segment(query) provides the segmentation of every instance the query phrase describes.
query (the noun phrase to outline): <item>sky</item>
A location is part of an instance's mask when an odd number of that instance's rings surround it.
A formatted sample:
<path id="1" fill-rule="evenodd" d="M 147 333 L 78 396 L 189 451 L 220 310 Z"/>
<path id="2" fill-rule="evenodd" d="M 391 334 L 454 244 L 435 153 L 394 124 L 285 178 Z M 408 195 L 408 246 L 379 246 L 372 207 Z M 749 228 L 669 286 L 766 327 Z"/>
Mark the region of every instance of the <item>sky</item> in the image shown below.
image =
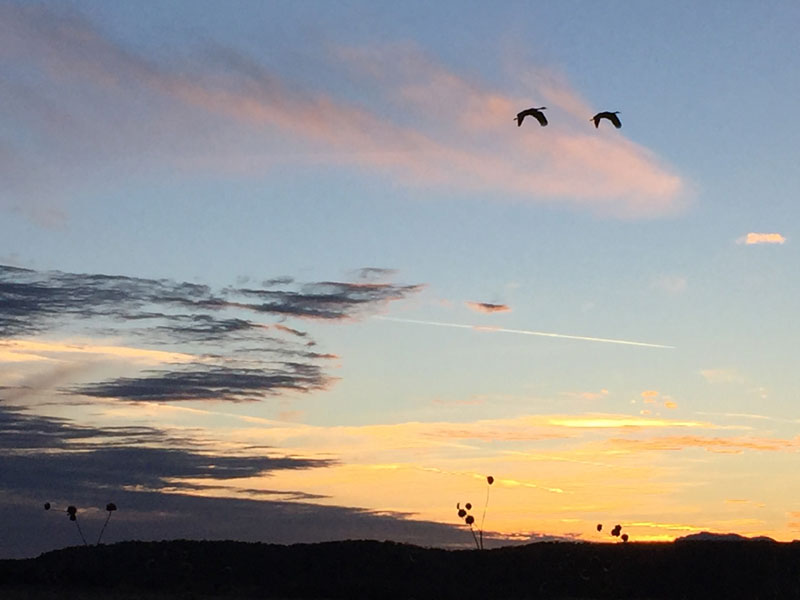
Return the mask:
<path id="1" fill-rule="evenodd" d="M 703 531 L 800 539 L 798 371 L 796 365 L 798 275 L 800 58 L 796 41 L 800 7 L 796 2 L 605 2 L 601 11 L 593 2 L 252 2 L 154 1 L 130 3 L 82 1 L 0 3 L 0 509 L 0 557 L 28 556 L 81 541 L 63 509 L 74 504 L 89 543 L 100 533 L 108 501 L 118 506 L 102 540 L 189 538 L 291 543 L 368 537 L 444 547 L 469 547 L 474 541 L 456 506 L 471 502 L 488 547 L 553 538 L 609 542 L 613 523 L 634 540 L 668 540 Z M 514 120 L 518 111 L 542 105 L 550 124 Z M 599 111 L 619 111 L 622 129 L 589 120 Z"/>

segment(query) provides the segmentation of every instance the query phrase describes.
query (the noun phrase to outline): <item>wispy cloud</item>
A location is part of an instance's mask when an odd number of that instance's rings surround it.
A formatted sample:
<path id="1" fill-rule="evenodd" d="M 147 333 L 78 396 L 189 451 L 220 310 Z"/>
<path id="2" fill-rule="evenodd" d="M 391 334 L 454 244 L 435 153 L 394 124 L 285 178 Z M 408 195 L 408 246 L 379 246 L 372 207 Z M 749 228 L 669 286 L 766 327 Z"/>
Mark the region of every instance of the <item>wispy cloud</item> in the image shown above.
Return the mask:
<path id="1" fill-rule="evenodd" d="M 714 412 L 697 412 L 696 414 L 704 416 L 718 416 L 733 419 L 741 419 L 763 421 L 769 421 L 795 424 L 800 423 L 800 419 L 791 419 L 779 417 L 747 413 L 736 413 Z"/>
<path id="2" fill-rule="evenodd" d="M 651 288 L 675 295 L 685 292 L 688 286 L 688 281 L 686 277 L 678 275 L 660 275 L 651 283 Z"/>
<path id="3" fill-rule="evenodd" d="M 483 302 L 476 302 L 468 301 L 464 304 L 472 310 L 476 312 L 486 313 L 505 312 L 510 312 L 511 308 L 505 304 L 498 304 Z"/>
<path id="4" fill-rule="evenodd" d="M 568 392 L 564 393 L 564 395 L 585 400 L 593 401 L 608 397 L 610 392 L 606 389 L 602 389 L 598 392 L 587 391 L 581 392 Z"/>
<path id="5" fill-rule="evenodd" d="M 0 339 L 0 360 L 14 362 L 46 360 L 68 360 L 75 357 L 88 355 L 93 356 L 114 357 L 122 360 L 144 364 L 177 363 L 184 363 L 197 360 L 196 356 L 187 353 L 138 348 L 126 346 L 103 345 L 87 340 L 80 340 L 74 339 L 67 342 L 33 340 L 29 339 Z"/>
<path id="6" fill-rule="evenodd" d="M 621 217 L 651 217 L 680 210 L 685 189 L 681 179 L 661 166 L 652 153 L 620 136 L 597 135 L 586 127 L 593 108 L 562 78 L 554 77 L 543 70 L 519 73 L 516 85 L 526 88 L 526 98 L 537 97 L 555 107 L 556 115 L 547 129 L 530 131 L 509 127 L 507 122 L 530 101 L 489 87 L 478 81 L 454 72 L 413 46 L 398 44 L 366 49 L 344 48 L 339 52 L 358 73 L 367 73 L 376 79 L 386 91 L 387 100 L 400 110 L 410 111 L 425 124 L 425 132 L 436 145 L 428 145 L 427 167 L 415 170 L 418 178 L 426 175 L 449 181 L 444 169 L 455 166 L 452 175 L 472 187 L 490 187 L 512 193 L 523 201 L 567 204 Z"/>
<path id="7" fill-rule="evenodd" d="M 221 366 L 205 367 L 199 370 L 197 364 L 188 370 L 170 370 L 144 373 L 136 378 L 125 377 L 67 388 L 68 393 L 85 396 L 132 401 L 186 401 L 190 400 L 238 402 L 260 400 L 266 396 L 284 392 L 308 392 L 325 389 L 333 382 L 319 365 L 283 362 L 271 366 L 267 365 L 257 368 L 236 368 Z"/>
<path id="8" fill-rule="evenodd" d="M 655 403 L 659 396 L 659 392 L 655 390 L 644 390 L 640 395 L 643 400 L 643 402 L 648 403 Z"/>
<path id="9" fill-rule="evenodd" d="M 57 144 L 42 145 L 42 153 L 60 159 L 60 170 L 34 169 L 52 189 L 76 187 L 82 163 L 91 160 L 98 173 L 113 166 L 107 156 L 138 158 L 142 147 L 153 160 L 151 170 L 166 161 L 179 168 L 213 169 L 220 173 L 257 172 L 286 160 L 321 161 L 372 168 L 406 184 L 488 191 L 516 202 L 559 204 L 625 218 L 651 218 L 681 210 L 686 184 L 650 151 L 625 138 L 621 132 L 597 131 L 587 123 L 592 108 L 565 81 L 522 72 L 514 86 L 529 88 L 528 96 L 557 104 L 551 126 L 541 130 L 515 127 L 511 119 L 528 101 L 453 71 L 411 45 L 340 49 L 324 66 L 370 92 L 359 104 L 336 96 L 336 90 L 310 88 L 289 81 L 254 58 L 213 43 L 203 49 L 202 60 L 158 59 L 124 47 L 81 15 L 39 7 L 4 6 L 1 10 L 5 48 L 24 68 L 37 74 L 36 104 L 19 101 L 18 124 L 28 127 L 31 139 L 57 140 Z M 7 150 L 16 161 L 38 161 L 37 155 L 23 152 L 19 143 Z M 23 82 L 12 78 L 3 85 L 8 96 L 22 94 Z M 15 195 L 33 195 L 33 182 L 19 182 Z M 197 141 L 214 137 L 212 154 L 199 154 L 212 146 Z M 87 146 L 83 139 L 103 139 L 102 146 Z M 146 120 L 141 113 L 141 104 L 148 106 Z"/>
<path id="10" fill-rule="evenodd" d="M 620 428 L 643 429 L 684 428 L 709 428 L 710 424 L 694 421 L 683 421 L 654 418 L 644 418 L 614 415 L 586 415 L 588 416 L 548 418 L 549 424 L 562 427 L 589 429 L 615 429 Z"/>
<path id="11" fill-rule="evenodd" d="M 800 447 L 800 437 L 792 439 L 745 437 L 730 437 L 680 436 L 665 436 L 647 439 L 610 439 L 607 443 L 619 451 L 635 452 L 648 451 L 676 451 L 694 448 L 701 448 L 710 452 L 730 454 L 738 454 L 748 451 L 783 452 L 796 452 Z"/>
<path id="12" fill-rule="evenodd" d="M 758 502 L 753 500 L 738 498 L 740 499 L 725 499 L 724 503 L 736 506 L 747 507 L 765 508 L 766 504 L 762 502 Z"/>
<path id="13" fill-rule="evenodd" d="M 378 424 L 355 426 L 320 426 L 263 420 L 249 420 L 246 428 L 233 428 L 231 435 L 241 443 L 256 442 L 260 439 L 271 439 L 278 447 L 290 443 L 296 451 L 306 455 L 316 453 L 326 454 L 337 448 L 337 454 L 344 459 L 370 463 L 376 461 L 396 461 L 400 450 L 426 450 L 437 449 L 443 452 L 471 452 L 476 456 L 483 444 L 501 444 L 509 448 L 534 442 L 565 440 L 579 445 L 585 443 L 593 435 L 601 439 L 610 434 L 644 435 L 649 432 L 694 430 L 699 432 L 725 430 L 726 428 L 707 421 L 694 421 L 660 418 L 645 418 L 627 415 L 599 413 L 580 416 L 523 414 L 508 418 L 484 419 L 468 422 L 442 421 L 420 422 L 415 421 L 391 424 Z M 368 455 L 363 452 L 372 447 L 374 452 Z M 746 429 L 736 426 L 730 431 Z"/>
<path id="14" fill-rule="evenodd" d="M 786 242 L 786 238 L 779 233 L 761 233 L 751 232 L 737 239 L 737 244 L 751 245 L 770 244 L 777 244 L 781 245 Z"/>
<path id="15" fill-rule="evenodd" d="M 37 333 L 64 319 L 108 318 L 133 324 L 140 322 L 152 324 L 150 333 L 161 333 L 187 341 L 207 341 L 222 338 L 239 338 L 255 331 L 262 337 L 266 325 L 237 317 L 219 318 L 219 312 L 226 309 L 236 309 L 251 313 L 329 320 L 355 319 L 367 311 L 418 292 L 422 286 L 385 283 L 320 282 L 299 285 L 296 290 L 277 290 L 229 287 L 216 292 L 204 285 L 133 277 L 66 273 L 57 271 L 43 272 L 0 265 L 0 289 L 4 302 L 0 310 L 0 336 L 7 337 L 24 333 Z M 192 313 L 179 312 L 192 308 Z"/>
<path id="16" fill-rule="evenodd" d="M 746 378 L 734 368 L 712 368 L 700 370 L 700 374 L 708 383 L 717 384 L 738 384 L 746 382 Z"/>

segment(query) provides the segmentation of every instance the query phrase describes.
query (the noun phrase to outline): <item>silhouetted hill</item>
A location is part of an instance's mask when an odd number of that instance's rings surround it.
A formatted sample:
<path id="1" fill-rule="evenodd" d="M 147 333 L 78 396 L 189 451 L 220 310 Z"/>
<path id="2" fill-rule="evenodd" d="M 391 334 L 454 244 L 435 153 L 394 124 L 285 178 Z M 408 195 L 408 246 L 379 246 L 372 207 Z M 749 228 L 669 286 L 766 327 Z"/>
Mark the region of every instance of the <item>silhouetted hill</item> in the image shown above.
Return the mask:
<path id="1" fill-rule="evenodd" d="M 766 536 L 759 536 L 750 538 L 734 533 L 721 534 L 703 531 L 698 533 L 692 534 L 678 538 L 675 542 L 692 541 L 732 541 L 736 542 L 751 541 L 761 541 L 774 542 L 775 540 Z"/>
<path id="2" fill-rule="evenodd" d="M 349 541 L 285 546 L 255 543 L 179 541 L 160 542 L 126 542 L 101 547 L 75 547 L 46 553 L 34 559 L 0 561 L 0 597 L 5 599 L 74 597 L 95 598 L 294 598 L 459 599 L 548 598 L 591 599 L 632 598 L 641 599 L 783 599 L 800 598 L 800 543 L 779 543 L 767 541 L 684 541 L 680 543 L 650 543 L 604 544 L 549 542 L 487 550 L 440 550 L 389 542 Z"/>

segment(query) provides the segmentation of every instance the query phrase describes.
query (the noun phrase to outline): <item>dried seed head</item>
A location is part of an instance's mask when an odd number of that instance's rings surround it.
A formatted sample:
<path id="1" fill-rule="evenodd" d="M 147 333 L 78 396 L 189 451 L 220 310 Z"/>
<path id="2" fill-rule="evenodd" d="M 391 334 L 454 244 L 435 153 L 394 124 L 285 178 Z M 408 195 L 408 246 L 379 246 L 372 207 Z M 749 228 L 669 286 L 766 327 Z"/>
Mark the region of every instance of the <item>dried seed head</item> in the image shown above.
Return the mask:
<path id="1" fill-rule="evenodd" d="M 487 481 L 489 485 L 492 485 L 494 481 L 493 475 L 492 477 L 491 475 L 487 477 Z"/>
<path id="2" fill-rule="evenodd" d="M 47 510 L 45 511 L 50 510 L 51 506 L 52 505 L 48 502 L 45 502 L 44 505 L 44 509 Z"/>
<path id="3" fill-rule="evenodd" d="M 472 507 L 471 503 L 467 503 L 466 502 L 465 507 L 467 510 L 471 510 L 472 508 Z"/>
<path id="4" fill-rule="evenodd" d="M 597 524 L 596 528 L 598 532 L 602 531 L 603 524 Z"/>
<path id="5" fill-rule="evenodd" d="M 626 533 L 627 534 L 622 534 L 621 538 L 623 542 L 627 542 L 629 538 L 628 534 Z"/>
<path id="6" fill-rule="evenodd" d="M 459 509 L 458 514 L 459 518 L 463 518 L 467 515 L 467 511 L 463 509 Z"/>
<path id="7" fill-rule="evenodd" d="M 471 515 L 467 515 L 465 519 L 465 521 L 468 525 L 472 525 L 474 522 L 474 517 Z"/>
<path id="8" fill-rule="evenodd" d="M 113 503 L 108 503 L 106 506 L 106 510 L 109 512 L 115 511 L 117 510 L 117 506 L 112 502 Z"/>
<path id="9" fill-rule="evenodd" d="M 76 507 L 72 505 L 70 505 L 66 510 L 66 511 L 71 517 L 76 515 L 77 511 Z"/>

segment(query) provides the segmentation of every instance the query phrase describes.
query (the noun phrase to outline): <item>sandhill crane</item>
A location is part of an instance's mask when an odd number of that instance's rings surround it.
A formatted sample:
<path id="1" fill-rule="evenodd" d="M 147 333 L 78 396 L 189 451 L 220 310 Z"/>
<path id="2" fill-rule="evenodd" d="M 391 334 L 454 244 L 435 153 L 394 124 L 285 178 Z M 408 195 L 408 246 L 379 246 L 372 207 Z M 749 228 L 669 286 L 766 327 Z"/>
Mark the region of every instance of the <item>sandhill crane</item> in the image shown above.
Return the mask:
<path id="1" fill-rule="evenodd" d="M 531 108 L 521 111 L 517 115 L 515 119 L 520 127 L 523 121 L 526 116 L 532 116 L 539 122 L 541 126 L 546 126 L 548 122 L 545 116 L 541 111 L 546 109 L 548 107 L 541 107 L 537 108 Z"/>
<path id="2" fill-rule="evenodd" d="M 621 122 L 617 115 L 620 111 L 609 112 L 607 111 L 598 113 L 589 120 L 594 121 L 595 127 L 598 128 L 600 120 L 604 118 L 609 120 L 617 129 L 621 128 Z"/>

